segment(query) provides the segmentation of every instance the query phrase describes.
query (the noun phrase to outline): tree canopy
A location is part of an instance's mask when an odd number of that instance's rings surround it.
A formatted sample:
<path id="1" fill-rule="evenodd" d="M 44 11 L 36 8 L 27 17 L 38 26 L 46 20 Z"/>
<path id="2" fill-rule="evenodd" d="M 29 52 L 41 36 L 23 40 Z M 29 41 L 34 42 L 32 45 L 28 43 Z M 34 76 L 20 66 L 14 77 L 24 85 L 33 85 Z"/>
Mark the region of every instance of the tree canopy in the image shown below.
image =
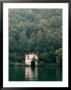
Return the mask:
<path id="1" fill-rule="evenodd" d="M 22 62 L 24 60 L 24 56 L 26 52 L 31 50 L 38 51 L 40 59 L 39 61 L 48 62 L 54 62 L 59 63 L 62 57 L 61 55 L 62 53 L 60 48 L 62 48 L 62 10 L 60 9 L 9 9 L 9 56 L 10 62 Z"/>

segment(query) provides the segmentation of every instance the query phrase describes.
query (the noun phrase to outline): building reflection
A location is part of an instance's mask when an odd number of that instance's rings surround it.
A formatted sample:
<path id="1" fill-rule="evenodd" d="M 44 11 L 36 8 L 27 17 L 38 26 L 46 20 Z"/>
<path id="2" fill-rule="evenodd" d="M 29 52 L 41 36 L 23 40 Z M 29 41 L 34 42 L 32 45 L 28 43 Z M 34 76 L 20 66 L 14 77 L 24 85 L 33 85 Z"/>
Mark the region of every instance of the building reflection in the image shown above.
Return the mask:
<path id="1" fill-rule="evenodd" d="M 37 67 L 33 68 L 29 67 L 25 67 L 25 80 L 33 81 L 37 80 Z"/>

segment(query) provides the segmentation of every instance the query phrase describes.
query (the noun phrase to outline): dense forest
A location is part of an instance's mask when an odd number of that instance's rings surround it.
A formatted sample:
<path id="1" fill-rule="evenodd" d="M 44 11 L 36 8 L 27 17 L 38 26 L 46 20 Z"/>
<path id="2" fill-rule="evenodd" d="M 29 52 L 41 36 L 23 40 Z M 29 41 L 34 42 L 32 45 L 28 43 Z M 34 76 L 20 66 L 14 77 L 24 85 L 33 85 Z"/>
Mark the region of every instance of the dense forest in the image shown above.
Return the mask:
<path id="1" fill-rule="evenodd" d="M 36 52 L 38 51 L 39 57 L 39 63 L 54 63 L 61 64 L 62 62 L 62 10 L 60 9 L 9 9 L 9 59 L 10 63 L 15 63 L 19 62 L 19 63 L 23 62 L 25 55 L 25 53 L 32 50 Z"/>

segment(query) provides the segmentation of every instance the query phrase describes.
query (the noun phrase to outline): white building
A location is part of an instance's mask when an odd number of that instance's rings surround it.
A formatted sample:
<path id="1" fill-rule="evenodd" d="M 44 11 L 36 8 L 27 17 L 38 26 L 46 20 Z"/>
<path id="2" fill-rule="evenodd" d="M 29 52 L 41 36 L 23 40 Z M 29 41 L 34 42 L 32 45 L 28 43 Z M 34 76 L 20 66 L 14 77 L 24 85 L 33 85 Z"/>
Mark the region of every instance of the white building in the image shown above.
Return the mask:
<path id="1" fill-rule="evenodd" d="M 27 65 L 31 65 L 32 61 L 36 62 L 35 63 L 36 66 L 38 63 L 38 54 L 31 52 L 33 53 L 29 53 L 25 55 L 25 64 Z"/>

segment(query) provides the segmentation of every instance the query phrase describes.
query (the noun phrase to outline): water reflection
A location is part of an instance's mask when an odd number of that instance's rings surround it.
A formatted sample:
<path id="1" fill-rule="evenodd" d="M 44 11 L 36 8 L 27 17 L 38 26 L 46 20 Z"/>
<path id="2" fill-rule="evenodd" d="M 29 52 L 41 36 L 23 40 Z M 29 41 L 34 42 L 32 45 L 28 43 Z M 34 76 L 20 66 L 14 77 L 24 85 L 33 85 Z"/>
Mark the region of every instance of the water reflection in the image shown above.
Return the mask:
<path id="1" fill-rule="evenodd" d="M 37 80 L 37 67 L 33 68 L 29 67 L 25 67 L 25 80 Z"/>
<path id="2" fill-rule="evenodd" d="M 60 67 L 55 66 L 53 67 L 49 66 L 51 67 L 37 67 L 33 68 L 29 67 L 17 66 L 10 66 L 9 71 L 9 80 L 12 81 L 61 81 L 62 79 L 62 68 Z"/>

